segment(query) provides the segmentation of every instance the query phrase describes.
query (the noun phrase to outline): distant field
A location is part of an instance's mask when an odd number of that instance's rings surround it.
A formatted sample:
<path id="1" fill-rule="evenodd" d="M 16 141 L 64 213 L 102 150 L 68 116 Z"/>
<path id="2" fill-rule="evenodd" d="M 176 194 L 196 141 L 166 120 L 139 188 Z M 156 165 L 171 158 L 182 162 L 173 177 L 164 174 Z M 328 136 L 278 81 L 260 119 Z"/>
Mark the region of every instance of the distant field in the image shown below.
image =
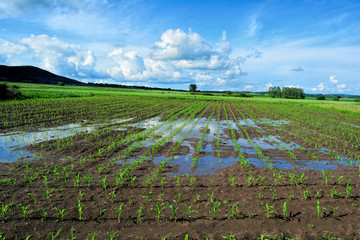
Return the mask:
<path id="1" fill-rule="evenodd" d="M 344 98 L 340 99 L 340 101 L 333 101 L 331 98 L 324 101 L 315 100 L 312 96 L 303 100 L 283 99 L 271 98 L 267 95 L 255 94 L 251 94 L 254 98 L 244 98 L 213 95 L 214 96 L 200 95 L 192 95 L 188 92 L 149 90 L 128 89 L 114 88 L 108 88 L 76 86 L 63 86 L 39 84 L 17 83 L 15 85 L 19 86 L 25 97 L 32 98 L 56 98 L 79 97 L 106 96 L 114 95 L 131 96 L 139 96 L 161 98 L 204 100 L 238 101 L 242 101 L 246 99 L 248 101 L 261 101 L 278 103 L 282 103 L 289 102 L 287 103 L 309 104 L 309 106 L 318 107 L 351 113 L 360 113 L 360 103 L 354 102 L 354 99 Z"/>

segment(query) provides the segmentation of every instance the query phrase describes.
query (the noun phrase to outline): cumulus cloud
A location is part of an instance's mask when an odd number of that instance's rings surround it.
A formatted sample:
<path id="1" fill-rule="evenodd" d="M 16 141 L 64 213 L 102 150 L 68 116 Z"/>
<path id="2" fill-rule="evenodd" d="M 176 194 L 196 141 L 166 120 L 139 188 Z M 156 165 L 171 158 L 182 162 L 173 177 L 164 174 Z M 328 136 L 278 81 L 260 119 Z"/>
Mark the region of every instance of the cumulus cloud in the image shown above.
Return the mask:
<path id="1" fill-rule="evenodd" d="M 337 88 L 338 92 L 343 92 L 346 88 L 346 84 L 340 84 L 336 86 L 338 87 Z"/>
<path id="2" fill-rule="evenodd" d="M 183 73 L 180 69 L 176 69 L 167 62 L 155 60 L 148 57 L 144 58 L 140 56 L 138 52 L 134 51 L 130 51 L 126 52 L 123 48 L 116 48 L 107 55 L 115 61 L 116 65 L 107 69 L 107 71 L 110 75 L 110 76 L 116 80 L 129 80 L 136 81 L 153 80 L 162 81 L 166 82 L 175 79 L 179 79 L 183 77 Z"/>
<path id="3" fill-rule="evenodd" d="M 26 51 L 27 49 L 25 46 L 17 44 L 1 39 L 0 40 L 0 63 L 6 64 L 9 63 L 10 60 L 13 55 L 21 54 L 22 53 Z"/>
<path id="4" fill-rule="evenodd" d="M 244 90 L 249 91 L 253 89 L 255 87 L 251 85 L 246 85 L 244 88 Z"/>
<path id="5" fill-rule="evenodd" d="M 329 81 L 334 84 L 337 84 L 338 82 L 339 81 L 335 79 L 335 75 L 333 75 L 329 77 Z"/>
<path id="6" fill-rule="evenodd" d="M 41 67 L 52 72 L 72 77 L 87 78 L 99 78 L 105 77 L 107 76 L 103 73 L 98 72 L 94 70 L 96 59 L 93 53 L 89 50 L 85 51 L 81 49 L 79 45 L 71 44 L 62 41 L 54 37 L 51 37 L 47 35 L 32 35 L 28 38 L 21 39 L 21 43 L 26 45 L 34 52 L 35 56 L 40 62 Z"/>
<path id="7" fill-rule="evenodd" d="M 291 71 L 300 72 L 300 71 L 304 71 L 305 70 L 301 67 L 298 67 L 291 69 Z"/>
<path id="8" fill-rule="evenodd" d="M 230 44 L 226 39 L 226 32 L 223 32 L 221 41 L 217 43 L 215 48 L 208 43 L 197 33 L 190 31 L 187 33 L 179 29 L 174 30 L 170 29 L 162 34 L 161 41 L 155 42 L 153 49 L 150 55 L 151 58 L 158 60 L 171 62 L 174 66 L 178 68 L 200 70 L 218 70 L 229 71 L 225 74 L 229 76 L 237 75 L 241 75 L 239 64 L 243 62 L 240 58 L 231 59 L 230 55 L 232 51 Z"/>
<path id="9" fill-rule="evenodd" d="M 265 84 L 267 89 L 271 87 L 272 87 L 274 86 L 270 83 L 266 84 Z"/>
<path id="10" fill-rule="evenodd" d="M 108 68 L 107 72 L 115 79 L 119 81 L 124 81 L 128 80 L 135 81 L 140 81 L 151 80 L 159 82 L 169 82 L 173 81 L 186 83 L 195 82 L 200 85 L 204 85 L 215 86 L 224 85 L 247 74 L 246 72 L 242 71 L 241 66 L 248 57 L 260 57 L 261 53 L 253 48 L 246 58 L 239 57 L 230 57 L 232 51 L 230 43 L 226 39 L 226 31 L 222 33 L 221 39 L 214 47 L 208 43 L 197 33 L 190 30 L 187 33 L 179 29 L 170 29 L 161 34 L 161 41 L 155 42 L 148 56 L 141 56 L 137 51 L 125 51 L 122 47 L 114 49 L 108 56 L 113 59 L 115 65 Z"/>
<path id="11" fill-rule="evenodd" d="M 325 88 L 325 86 L 323 82 L 322 81 L 319 85 L 318 84 L 316 88 L 312 88 L 313 91 L 319 91 L 320 92 L 324 90 Z"/>

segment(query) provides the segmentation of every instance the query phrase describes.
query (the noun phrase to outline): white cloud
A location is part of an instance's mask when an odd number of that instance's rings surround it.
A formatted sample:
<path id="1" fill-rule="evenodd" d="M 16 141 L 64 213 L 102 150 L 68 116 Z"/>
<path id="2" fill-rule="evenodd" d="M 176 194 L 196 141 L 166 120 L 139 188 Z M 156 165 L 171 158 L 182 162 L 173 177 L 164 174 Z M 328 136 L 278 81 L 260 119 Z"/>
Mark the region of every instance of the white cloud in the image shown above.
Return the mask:
<path id="1" fill-rule="evenodd" d="M 104 73 L 97 72 L 94 68 L 96 59 L 92 51 L 88 50 L 86 51 L 81 49 L 79 45 L 71 44 L 62 41 L 54 37 L 50 37 L 47 35 L 32 35 L 28 38 L 21 39 L 21 42 L 33 50 L 36 58 L 40 60 L 41 67 L 57 74 L 60 74 L 71 77 L 88 78 L 98 78 L 107 77 Z"/>
<path id="2" fill-rule="evenodd" d="M 216 44 L 216 48 L 214 48 L 208 43 L 197 33 L 190 31 L 187 33 L 179 29 L 174 30 L 169 29 L 161 35 L 161 41 L 155 42 L 153 49 L 150 55 L 151 58 L 158 60 L 171 62 L 176 68 L 191 69 L 206 70 L 229 71 L 226 75 L 241 75 L 239 64 L 243 62 L 238 59 L 240 58 L 231 59 L 230 55 L 232 51 L 230 43 L 226 41 L 226 32 L 224 31 L 222 35 L 222 40 Z"/>
<path id="3" fill-rule="evenodd" d="M 267 89 L 270 89 L 268 88 L 272 87 L 274 86 L 270 83 L 266 84 L 265 84 Z"/>
<path id="4" fill-rule="evenodd" d="M 136 51 L 125 51 L 124 47 L 114 49 L 108 56 L 113 59 L 115 65 L 108 68 L 107 72 L 118 81 L 124 81 L 128 80 L 141 82 L 147 80 L 159 82 L 178 82 L 187 83 L 195 81 L 199 85 L 215 86 L 224 85 L 233 79 L 238 79 L 247 73 L 242 71 L 241 64 L 247 59 L 240 57 L 231 58 L 230 55 L 232 51 L 230 43 L 226 41 L 226 31 L 222 33 L 221 41 L 217 43 L 215 48 L 208 43 L 197 33 L 190 31 L 187 33 L 179 29 L 174 30 L 170 29 L 162 33 L 161 41 L 155 42 L 154 46 L 151 51 L 147 56 L 142 56 Z M 259 56 L 260 52 L 252 50 L 251 57 Z"/>
<path id="5" fill-rule="evenodd" d="M 27 49 L 25 46 L 17 44 L 1 39 L 0 40 L 0 63 L 8 63 L 11 61 L 11 57 L 14 55 L 20 54 L 26 51 Z"/>
<path id="6" fill-rule="evenodd" d="M 219 78 L 218 77 L 215 83 L 216 86 L 220 86 L 225 84 L 227 82 L 223 79 Z"/>
<path id="7" fill-rule="evenodd" d="M 313 92 L 314 91 L 315 93 L 315 91 L 319 91 L 320 92 L 324 90 L 325 88 L 325 86 L 323 82 L 322 81 L 319 85 L 318 84 L 316 88 L 311 88 Z"/>
<path id="8" fill-rule="evenodd" d="M 168 29 L 161 37 L 161 41 L 155 43 L 154 49 L 151 56 L 155 59 L 164 60 L 188 60 L 209 59 L 211 56 L 212 49 L 210 45 L 197 33 L 190 31 L 188 34 L 179 29 L 174 30 Z"/>
<path id="9" fill-rule="evenodd" d="M 183 76 L 183 72 L 179 69 L 174 68 L 172 65 L 166 62 L 162 61 L 155 60 L 148 57 L 144 58 L 140 56 L 138 52 L 132 51 L 125 52 L 123 48 L 116 48 L 108 55 L 115 61 L 116 65 L 115 66 L 108 68 L 107 72 L 111 75 L 110 76 L 116 80 L 128 80 L 137 81 L 152 80 L 160 82 L 170 82 L 176 79 L 181 79 Z"/>
<path id="10" fill-rule="evenodd" d="M 337 88 L 338 92 L 343 92 L 346 88 L 346 84 L 340 84 L 336 86 L 338 87 Z"/>
<path id="11" fill-rule="evenodd" d="M 329 77 L 329 81 L 334 84 L 337 84 L 338 82 L 339 81 L 335 79 L 335 75 L 333 75 Z"/>
<path id="12" fill-rule="evenodd" d="M 250 85 L 246 85 L 244 88 L 244 90 L 248 90 L 247 91 L 254 89 L 254 86 Z"/>

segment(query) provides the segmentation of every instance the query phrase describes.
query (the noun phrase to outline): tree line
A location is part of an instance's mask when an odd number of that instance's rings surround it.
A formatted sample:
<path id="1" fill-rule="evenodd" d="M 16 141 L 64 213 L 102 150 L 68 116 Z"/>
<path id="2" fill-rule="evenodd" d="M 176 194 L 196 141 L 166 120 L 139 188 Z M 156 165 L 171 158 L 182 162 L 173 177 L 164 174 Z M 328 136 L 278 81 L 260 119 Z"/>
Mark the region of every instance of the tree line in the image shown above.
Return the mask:
<path id="1" fill-rule="evenodd" d="M 303 89 L 301 88 L 287 87 L 283 87 L 282 89 L 278 86 L 276 87 L 270 87 L 268 91 L 269 95 L 273 98 L 277 98 L 296 99 L 305 99 L 305 94 Z"/>

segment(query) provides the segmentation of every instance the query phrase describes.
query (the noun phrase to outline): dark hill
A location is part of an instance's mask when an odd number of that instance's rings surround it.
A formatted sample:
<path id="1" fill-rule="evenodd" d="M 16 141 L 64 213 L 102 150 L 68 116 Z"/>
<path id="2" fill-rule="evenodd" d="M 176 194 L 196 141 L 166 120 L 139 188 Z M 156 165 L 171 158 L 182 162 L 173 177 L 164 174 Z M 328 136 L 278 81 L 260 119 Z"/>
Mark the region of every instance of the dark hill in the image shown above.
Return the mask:
<path id="1" fill-rule="evenodd" d="M 46 84 L 57 84 L 58 82 L 62 82 L 67 85 L 81 85 L 81 82 L 68 78 L 60 76 L 39 68 L 31 66 L 10 66 L 0 65 L 0 81 L 15 82 L 35 83 Z"/>

